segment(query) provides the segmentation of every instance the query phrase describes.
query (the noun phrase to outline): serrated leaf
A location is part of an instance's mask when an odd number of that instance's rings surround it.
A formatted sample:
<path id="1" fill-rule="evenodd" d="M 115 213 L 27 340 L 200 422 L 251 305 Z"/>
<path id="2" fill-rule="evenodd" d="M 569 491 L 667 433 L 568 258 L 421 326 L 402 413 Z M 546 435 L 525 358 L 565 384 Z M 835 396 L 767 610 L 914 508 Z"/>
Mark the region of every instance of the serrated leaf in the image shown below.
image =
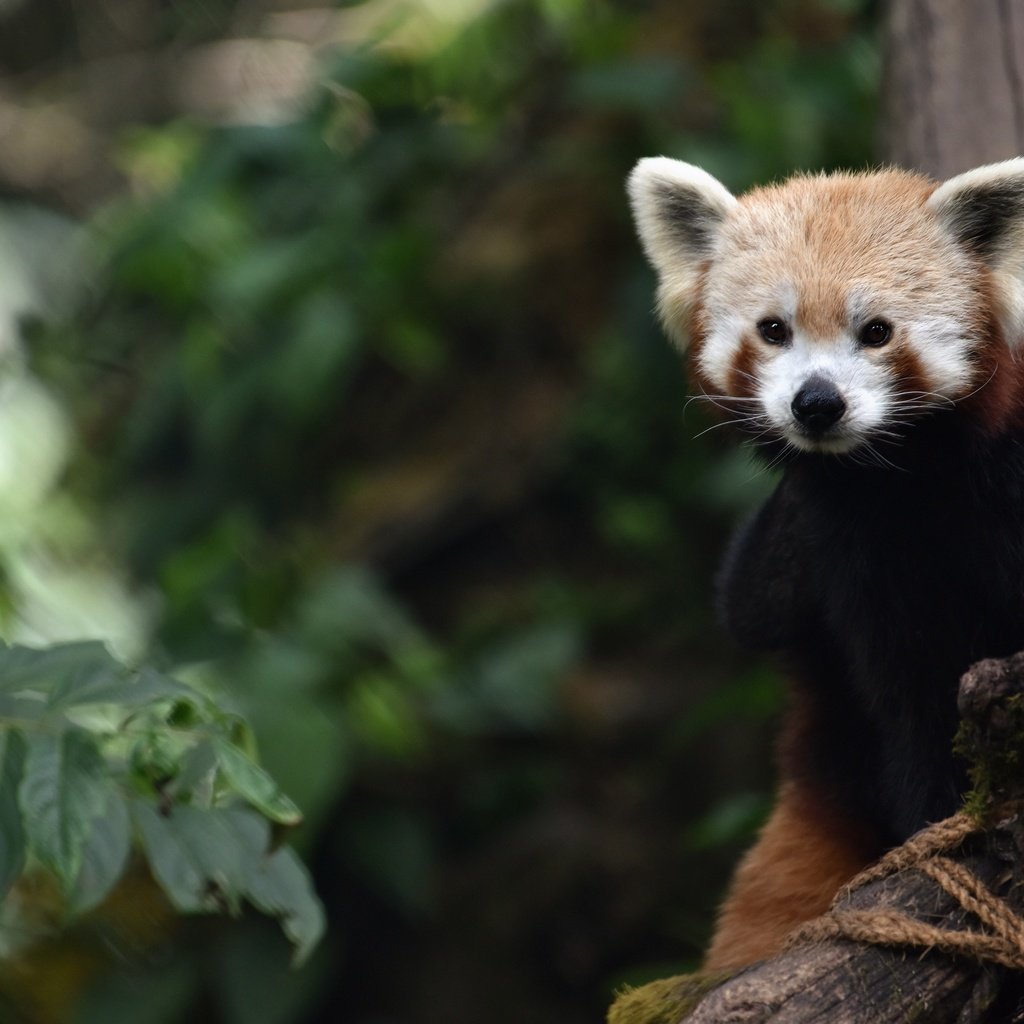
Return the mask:
<path id="1" fill-rule="evenodd" d="M 189 687 L 148 667 L 135 673 L 118 662 L 100 641 L 82 641 L 39 649 L 21 646 L 0 646 L 0 693 L 10 693 L 25 689 L 35 689 L 44 692 L 49 709 L 85 704 L 114 703 L 135 707 L 166 699 L 197 699 L 197 694 Z"/>
<path id="2" fill-rule="evenodd" d="M 70 672 L 55 688 L 49 702 L 51 708 L 58 707 L 80 706 L 88 704 L 117 704 L 129 707 L 138 707 L 164 700 L 186 700 L 194 704 L 199 695 L 184 684 L 147 667 L 136 674 L 117 665 L 117 670 L 97 670 L 90 672 L 86 667 L 77 672 Z"/>
<path id="3" fill-rule="evenodd" d="M 58 877 L 64 887 L 70 886 L 76 877 L 81 864 L 83 846 L 90 833 L 93 820 L 103 811 L 110 791 L 104 762 L 94 741 L 84 730 L 72 727 L 57 735 L 33 735 L 29 737 L 24 773 L 18 792 L 18 799 L 23 816 L 30 848 Z"/>
<path id="4" fill-rule="evenodd" d="M 118 791 L 111 789 L 105 811 L 93 821 L 92 829 L 82 849 L 82 863 L 68 900 L 68 908 L 71 913 L 83 913 L 98 905 L 109 893 L 123 873 L 130 850 L 131 840 L 129 816 L 124 798 Z"/>
<path id="5" fill-rule="evenodd" d="M 165 820 L 174 831 L 179 844 L 187 849 L 205 878 L 207 886 L 213 885 L 233 915 L 238 913 L 245 885 L 245 860 L 253 855 L 249 837 L 240 833 L 231 814 L 224 809 L 177 806 Z"/>
<path id="6" fill-rule="evenodd" d="M 17 792 L 23 776 L 26 747 L 25 738 L 17 729 L 5 729 L 0 732 L 0 900 L 4 897 L 21 872 L 24 865 L 26 849 L 25 834 L 21 810 L 18 805 Z"/>
<path id="7" fill-rule="evenodd" d="M 141 801 L 132 801 L 129 806 L 131 817 L 141 836 L 143 848 L 155 878 L 177 910 L 187 913 L 216 910 L 216 901 L 206 889 L 203 871 L 193 854 L 180 840 L 168 817 L 162 816 L 151 806 Z"/>
<path id="8" fill-rule="evenodd" d="M 97 641 L 84 641 L 57 645 L 40 649 L 16 645 L 10 646 L 0 645 L 0 690 L 11 691 L 30 686 L 52 684 L 68 674 L 87 666 L 94 667 L 106 666 L 113 669 L 120 668 L 102 643 Z"/>
<path id="9" fill-rule="evenodd" d="M 115 663 L 105 664 L 98 661 L 87 661 L 79 665 L 70 666 L 60 674 L 52 677 L 47 692 L 47 705 L 50 710 L 89 702 L 88 695 L 95 692 L 103 692 L 120 683 L 127 671 Z"/>
<path id="10" fill-rule="evenodd" d="M 240 749 L 227 741 L 218 739 L 214 741 L 214 748 L 225 779 L 235 792 L 270 819 L 280 824 L 291 826 L 299 824 L 302 819 L 301 811 L 280 789 L 275 781 Z"/>
<path id="11" fill-rule="evenodd" d="M 290 847 L 282 847 L 256 865 L 248 878 L 247 897 L 257 908 L 279 919 L 283 930 L 295 946 L 293 963 L 297 966 L 306 960 L 324 934 L 326 921 L 322 906 L 315 893 L 308 871 Z"/>
<path id="12" fill-rule="evenodd" d="M 132 807 L 132 814 L 142 833 L 144 846 L 157 880 L 178 909 L 185 912 L 210 911 L 227 908 L 237 913 L 246 883 L 246 861 L 255 858 L 264 849 L 269 838 L 269 830 L 265 823 L 262 832 L 254 836 L 251 829 L 241 829 L 229 810 L 175 805 L 167 815 L 161 815 L 149 805 L 136 801 Z"/>
<path id="13" fill-rule="evenodd" d="M 203 808 L 176 806 L 165 817 L 143 801 L 133 801 L 129 810 L 141 834 L 154 876 L 178 910 L 185 912 L 204 912 L 228 909 L 235 913 L 243 897 L 258 909 L 278 919 L 296 949 L 295 962 L 305 960 L 323 934 L 326 920 L 305 868 L 288 847 L 269 853 L 270 827 L 266 820 L 247 808 Z"/>

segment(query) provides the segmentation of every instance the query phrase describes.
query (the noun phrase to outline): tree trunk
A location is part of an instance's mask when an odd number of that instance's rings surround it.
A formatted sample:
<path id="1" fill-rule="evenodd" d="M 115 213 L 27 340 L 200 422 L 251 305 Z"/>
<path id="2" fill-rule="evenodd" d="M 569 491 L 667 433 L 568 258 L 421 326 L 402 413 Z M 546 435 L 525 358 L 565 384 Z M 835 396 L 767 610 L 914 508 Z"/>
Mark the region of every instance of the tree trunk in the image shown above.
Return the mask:
<path id="1" fill-rule="evenodd" d="M 883 103 L 885 157 L 901 166 L 919 170 L 942 179 L 983 164 L 1024 154 L 1024 5 L 1015 0 L 890 0 L 885 30 L 885 75 Z"/>

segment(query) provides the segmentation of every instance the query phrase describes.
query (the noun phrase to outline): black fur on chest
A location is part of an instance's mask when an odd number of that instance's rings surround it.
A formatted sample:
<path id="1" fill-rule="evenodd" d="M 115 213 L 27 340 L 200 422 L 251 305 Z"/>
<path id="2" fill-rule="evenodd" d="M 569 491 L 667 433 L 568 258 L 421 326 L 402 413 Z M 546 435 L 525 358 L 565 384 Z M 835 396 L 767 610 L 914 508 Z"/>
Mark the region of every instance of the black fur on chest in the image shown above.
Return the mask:
<path id="1" fill-rule="evenodd" d="M 719 597 L 724 622 L 744 646 L 779 655 L 794 681 L 802 724 L 789 744 L 784 771 L 801 774 L 874 827 L 887 844 L 897 843 L 927 823 L 947 816 L 957 808 L 966 780 L 950 749 L 957 725 L 956 696 L 959 677 L 975 660 L 1024 650 L 1024 437 L 1013 434 L 994 439 L 960 435 L 955 421 L 937 420 L 899 452 L 899 468 L 866 468 L 835 457 L 805 457 L 790 464 L 772 497 L 734 538 L 721 571 Z"/>

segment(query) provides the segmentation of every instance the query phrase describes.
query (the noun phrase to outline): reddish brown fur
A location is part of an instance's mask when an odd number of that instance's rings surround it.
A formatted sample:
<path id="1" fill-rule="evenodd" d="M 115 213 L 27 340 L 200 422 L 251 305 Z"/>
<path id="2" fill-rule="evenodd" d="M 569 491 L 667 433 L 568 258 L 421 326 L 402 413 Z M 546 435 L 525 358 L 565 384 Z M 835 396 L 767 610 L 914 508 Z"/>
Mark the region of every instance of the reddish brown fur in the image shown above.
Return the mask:
<path id="1" fill-rule="evenodd" d="M 759 362 L 759 353 L 761 345 L 754 337 L 747 335 L 741 339 L 740 345 L 731 367 L 728 393 L 732 396 L 740 398 L 747 398 L 756 396 L 758 386 L 757 373 Z"/>
<path id="2" fill-rule="evenodd" d="M 1015 428 L 1024 427 L 1024 365 L 1007 343 L 994 311 L 995 306 L 994 289 L 990 273 L 984 267 L 977 286 L 979 307 L 985 311 L 985 321 L 981 332 L 985 340 L 978 353 L 978 375 L 974 390 L 959 401 L 962 412 L 973 419 L 989 435 L 995 436 Z"/>
<path id="3" fill-rule="evenodd" d="M 746 854 L 734 876 L 729 893 L 720 911 L 716 931 L 703 967 L 708 970 L 733 968 L 773 956 L 782 949 L 786 938 L 797 926 L 825 912 L 839 888 L 877 857 L 877 849 L 871 836 L 859 832 L 820 797 L 808 784 L 790 781 L 781 786 L 778 801 L 755 846 Z"/>
<path id="4" fill-rule="evenodd" d="M 898 392 L 926 392 L 930 390 L 929 382 L 924 368 L 919 357 L 911 347 L 899 344 L 897 340 L 885 351 L 884 358 L 890 367 L 898 383 Z"/>
<path id="5" fill-rule="evenodd" d="M 745 856 L 735 874 L 721 912 L 705 966 L 711 969 L 739 966 L 778 953 L 791 930 L 825 912 L 838 889 L 883 852 L 883 846 L 873 831 L 852 821 L 846 812 L 824 796 L 814 781 L 814 767 L 808 761 L 809 737 L 820 728 L 812 707 L 797 679 L 792 700 L 779 741 L 778 757 L 782 778 L 778 801 L 756 844 Z"/>

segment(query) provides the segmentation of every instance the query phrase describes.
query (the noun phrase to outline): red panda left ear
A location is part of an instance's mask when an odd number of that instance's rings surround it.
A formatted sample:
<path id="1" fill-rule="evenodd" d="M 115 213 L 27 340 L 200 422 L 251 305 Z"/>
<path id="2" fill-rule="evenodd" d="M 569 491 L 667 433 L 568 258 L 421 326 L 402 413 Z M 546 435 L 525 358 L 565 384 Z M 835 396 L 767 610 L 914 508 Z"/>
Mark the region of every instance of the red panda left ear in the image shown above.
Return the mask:
<path id="1" fill-rule="evenodd" d="M 976 168 L 948 180 L 937 188 L 928 199 L 929 206 L 958 243 L 983 260 L 992 272 L 1000 315 L 1009 343 L 1015 346 L 1024 343 L 1024 157 Z"/>
<path id="2" fill-rule="evenodd" d="M 694 300 L 701 266 L 712 256 L 722 227 L 737 202 L 730 192 L 711 175 L 693 165 L 665 157 L 641 159 L 628 178 L 627 188 L 639 236 L 647 257 L 658 274 L 658 307 L 665 329 L 681 348 L 686 346 L 685 327 L 686 315 Z"/>

